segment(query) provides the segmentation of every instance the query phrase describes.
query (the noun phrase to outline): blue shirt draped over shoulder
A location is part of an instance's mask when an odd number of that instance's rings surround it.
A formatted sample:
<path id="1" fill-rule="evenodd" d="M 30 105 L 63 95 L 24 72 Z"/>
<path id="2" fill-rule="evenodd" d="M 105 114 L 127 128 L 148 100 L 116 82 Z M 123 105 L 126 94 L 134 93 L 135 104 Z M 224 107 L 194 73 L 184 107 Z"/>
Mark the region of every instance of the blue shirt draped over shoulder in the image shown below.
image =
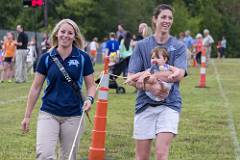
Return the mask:
<path id="1" fill-rule="evenodd" d="M 42 104 L 40 110 L 59 116 L 78 116 L 82 114 L 82 108 L 83 102 L 79 98 L 74 92 L 70 85 L 69 85 L 61 72 L 50 56 L 51 53 L 56 56 L 62 64 L 72 79 L 74 81 L 78 84 L 81 89 L 82 86 L 83 77 L 91 74 L 94 72 L 92 64 L 90 58 L 86 53 L 79 49 L 74 46 L 71 53 L 64 61 L 60 56 L 56 49 L 56 48 L 42 55 L 38 64 L 36 71 L 42 75 L 46 76 L 47 85 L 44 91 L 44 94 L 42 98 Z"/>
<path id="2" fill-rule="evenodd" d="M 143 71 L 151 67 L 151 53 L 152 49 L 158 46 L 162 47 L 167 48 L 168 53 L 169 55 L 169 59 L 168 64 L 182 69 L 187 70 L 187 58 L 186 47 L 182 42 L 171 36 L 170 37 L 166 43 L 167 44 L 158 44 L 155 39 L 154 36 L 150 36 L 138 42 L 131 57 L 129 64 L 128 72 L 133 73 L 135 73 Z M 151 106 L 164 105 L 169 107 L 176 111 L 180 112 L 181 111 L 182 101 L 181 96 L 179 90 L 179 82 L 175 82 L 172 87 L 170 91 L 169 95 L 165 100 L 160 102 L 154 101 L 149 98 L 144 91 L 138 90 L 136 101 L 136 105 L 135 112 L 139 113 L 143 111 L 149 106 Z"/>

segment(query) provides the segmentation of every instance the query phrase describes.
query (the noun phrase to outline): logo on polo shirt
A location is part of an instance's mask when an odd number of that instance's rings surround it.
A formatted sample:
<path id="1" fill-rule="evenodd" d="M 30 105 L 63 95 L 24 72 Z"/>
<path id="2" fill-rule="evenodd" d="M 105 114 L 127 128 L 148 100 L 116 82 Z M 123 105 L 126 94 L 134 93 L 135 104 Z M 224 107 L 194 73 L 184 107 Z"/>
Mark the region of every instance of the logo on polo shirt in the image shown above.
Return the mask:
<path id="1" fill-rule="evenodd" d="M 177 49 L 172 45 L 170 45 L 167 50 L 169 51 L 167 52 L 175 51 Z"/>
<path id="2" fill-rule="evenodd" d="M 71 65 L 78 67 L 79 63 L 77 60 L 69 60 L 68 63 L 69 66 L 73 66 Z"/>

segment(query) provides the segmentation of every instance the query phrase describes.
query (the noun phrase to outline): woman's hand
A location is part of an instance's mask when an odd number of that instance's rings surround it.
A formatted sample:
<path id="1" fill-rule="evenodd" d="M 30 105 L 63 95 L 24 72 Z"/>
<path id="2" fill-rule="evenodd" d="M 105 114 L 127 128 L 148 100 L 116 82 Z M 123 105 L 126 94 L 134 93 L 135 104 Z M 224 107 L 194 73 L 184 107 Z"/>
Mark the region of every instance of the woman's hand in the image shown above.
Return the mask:
<path id="1" fill-rule="evenodd" d="M 138 77 L 137 82 L 139 82 L 143 83 L 145 79 L 150 77 L 151 75 L 152 74 L 148 71 L 144 71 L 146 72 L 143 72 L 141 76 L 139 76 L 139 79 Z"/>
<path id="2" fill-rule="evenodd" d="M 28 133 L 29 131 L 30 118 L 26 118 L 26 116 L 21 123 L 22 131 L 24 133 Z"/>
<path id="3" fill-rule="evenodd" d="M 168 80 L 170 81 L 174 81 L 174 80 L 177 76 L 174 74 L 172 74 L 168 76 Z"/>
<path id="4" fill-rule="evenodd" d="M 139 79 L 142 74 L 141 73 L 143 72 L 139 72 L 135 74 L 133 74 L 128 76 L 126 81 L 123 83 L 126 83 L 130 85 L 133 83 L 134 83 Z"/>
<path id="5" fill-rule="evenodd" d="M 151 63 L 154 64 L 158 64 L 160 66 L 165 64 L 166 63 L 163 57 L 159 59 L 151 59 Z"/>
<path id="6" fill-rule="evenodd" d="M 92 123 L 92 122 L 88 112 L 91 110 L 91 104 L 92 104 L 90 99 L 86 99 L 84 102 L 83 107 L 83 112 L 85 112 L 88 119 L 90 123 L 91 125 Z"/>
<path id="7" fill-rule="evenodd" d="M 89 112 L 91 109 L 91 101 L 88 99 L 87 98 L 84 102 L 83 107 L 83 111 Z"/>
<path id="8" fill-rule="evenodd" d="M 136 88 L 140 90 L 144 90 L 144 82 L 143 81 L 139 81 L 139 79 L 136 83 Z"/>

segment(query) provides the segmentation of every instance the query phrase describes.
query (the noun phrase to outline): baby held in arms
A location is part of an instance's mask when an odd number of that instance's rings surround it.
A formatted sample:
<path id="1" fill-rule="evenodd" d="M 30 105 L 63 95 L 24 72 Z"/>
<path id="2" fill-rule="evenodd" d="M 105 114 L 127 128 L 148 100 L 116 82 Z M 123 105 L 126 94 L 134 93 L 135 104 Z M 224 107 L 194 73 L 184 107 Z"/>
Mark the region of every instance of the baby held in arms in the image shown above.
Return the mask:
<path id="1" fill-rule="evenodd" d="M 180 74 L 180 69 L 177 68 L 168 64 L 167 63 L 169 59 L 169 56 L 167 51 L 166 48 L 160 47 L 156 47 L 152 50 L 151 55 L 151 67 L 147 69 L 144 71 L 133 74 L 129 76 L 125 82 L 126 83 L 137 88 L 145 91 L 146 95 L 150 98 L 155 101 L 161 101 L 167 98 L 173 84 L 174 83 L 170 83 Z M 160 77 L 165 75 L 168 75 L 167 80 L 163 81 Z"/>

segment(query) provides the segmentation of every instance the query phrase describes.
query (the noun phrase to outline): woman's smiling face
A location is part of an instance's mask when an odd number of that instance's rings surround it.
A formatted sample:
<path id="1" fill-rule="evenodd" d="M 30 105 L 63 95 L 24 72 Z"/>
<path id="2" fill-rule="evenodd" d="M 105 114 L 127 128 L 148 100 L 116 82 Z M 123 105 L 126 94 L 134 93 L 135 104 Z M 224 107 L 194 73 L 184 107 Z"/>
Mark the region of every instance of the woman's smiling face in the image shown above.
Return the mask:
<path id="1" fill-rule="evenodd" d="M 73 27 L 71 27 L 73 26 L 67 23 L 63 23 L 65 24 L 62 24 L 57 33 L 56 38 L 57 36 L 58 46 L 64 47 L 62 48 L 67 48 L 71 46 L 72 46 L 73 42 L 75 39 L 75 31 Z"/>
<path id="2" fill-rule="evenodd" d="M 173 14 L 171 10 L 165 9 L 164 11 L 163 9 L 157 17 L 153 17 L 153 21 L 156 25 L 156 31 L 158 32 L 162 32 L 164 33 L 169 32 L 171 27 L 173 23 Z"/>

